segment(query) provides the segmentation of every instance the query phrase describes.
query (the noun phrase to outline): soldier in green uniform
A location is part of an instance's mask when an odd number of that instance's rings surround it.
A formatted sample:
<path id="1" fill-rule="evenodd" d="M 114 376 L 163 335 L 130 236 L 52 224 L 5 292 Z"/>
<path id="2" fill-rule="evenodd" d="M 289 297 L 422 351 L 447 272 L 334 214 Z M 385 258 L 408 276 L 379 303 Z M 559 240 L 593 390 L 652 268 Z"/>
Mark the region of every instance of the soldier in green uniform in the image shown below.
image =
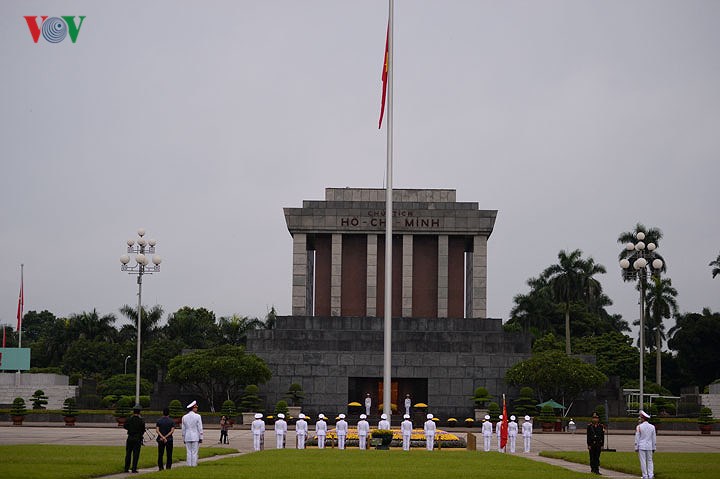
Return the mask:
<path id="1" fill-rule="evenodd" d="M 591 421 L 587 427 L 587 444 L 589 452 L 591 472 L 599 475 L 600 459 L 601 450 L 604 444 L 604 426 L 600 423 L 600 419 L 598 413 L 593 413 Z"/>
<path id="2" fill-rule="evenodd" d="M 141 406 L 136 404 L 133 409 L 133 414 L 125 422 L 124 427 L 127 431 L 126 450 L 124 471 L 130 473 L 131 459 L 132 454 L 132 473 L 137 473 L 137 467 L 144 434 L 146 429 L 145 420 L 140 416 Z"/>

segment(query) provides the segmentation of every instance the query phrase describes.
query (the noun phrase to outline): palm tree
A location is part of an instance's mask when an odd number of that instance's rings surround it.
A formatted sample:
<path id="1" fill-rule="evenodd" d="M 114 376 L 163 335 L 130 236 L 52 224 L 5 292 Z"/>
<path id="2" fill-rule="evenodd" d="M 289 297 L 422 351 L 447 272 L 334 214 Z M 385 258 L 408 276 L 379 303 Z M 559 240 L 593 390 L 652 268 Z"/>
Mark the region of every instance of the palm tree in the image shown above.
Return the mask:
<path id="1" fill-rule="evenodd" d="M 607 272 L 603 266 L 595 263 L 592 258 L 582 259 L 582 250 L 576 249 L 568 254 L 565 250 L 561 250 L 558 255 L 558 264 L 552 265 L 541 274 L 547 281 L 554 300 L 563 304 L 563 310 L 565 317 L 566 354 L 571 355 L 570 336 L 570 319 L 571 303 L 578 301 L 588 302 L 592 298 L 601 293 L 600 283 L 593 276 Z"/>
<path id="2" fill-rule="evenodd" d="M 713 279 L 717 276 L 720 275 L 720 253 L 717 258 L 713 261 L 708 264 L 713 267 L 712 271 L 712 275 Z"/>
<path id="3" fill-rule="evenodd" d="M 648 330 L 648 338 L 652 338 L 652 333 L 654 333 L 654 346 L 656 349 L 656 383 L 661 386 L 661 357 L 662 341 L 666 339 L 664 328 L 663 319 L 670 318 L 678 312 L 676 297 L 678 293 L 676 289 L 672 286 L 670 278 L 661 279 L 658 277 L 653 276 L 647 292 L 646 303 L 646 316 L 649 320 L 646 325 Z"/>
<path id="4" fill-rule="evenodd" d="M 71 335 L 90 340 L 113 342 L 118 331 L 114 327 L 114 322 L 117 320 L 113 314 L 108 314 L 101 317 L 95 308 L 90 312 L 86 312 L 71 315 L 68 321 L 69 330 Z"/>
<path id="5" fill-rule="evenodd" d="M 142 306 L 141 313 L 141 337 L 143 341 L 149 344 L 156 335 L 158 329 L 158 325 L 162 318 L 164 311 L 160 305 L 156 305 L 148 310 Z M 132 307 L 128 305 L 124 305 L 118 310 L 124 317 L 130 320 L 130 324 L 124 325 L 121 331 L 124 335 L 131 334 L 133 338 L 137 336 L 137 307 Z"/>
<path id="6" fill-rule="evenodd" d="M 251 330 L 264 329 L 266 323 L 256 318 L 251 318 L 234 314 L 230 317 L 221 317 L 218 321 L 218 326 L 222 339 L 226 344 L 239 345 L 245 345 L 247 338 L 247 332 Z"/>

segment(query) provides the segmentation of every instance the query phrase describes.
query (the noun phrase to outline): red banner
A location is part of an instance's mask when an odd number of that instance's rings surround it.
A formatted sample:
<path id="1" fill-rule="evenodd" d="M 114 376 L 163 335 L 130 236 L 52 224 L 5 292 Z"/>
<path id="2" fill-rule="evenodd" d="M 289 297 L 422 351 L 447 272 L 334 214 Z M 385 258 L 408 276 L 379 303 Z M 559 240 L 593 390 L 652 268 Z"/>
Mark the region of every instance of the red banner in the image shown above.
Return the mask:
<path id="1" fill-rule="evenodd" d="M 387 88 L 388 72 L 389 64 L 388 66 L 389 58 L 389 24 L 386 35 L 386 43 L 384 57 L 382 76 L 382 90 L 381 109 L 379 121 L 379 130 L 381 127 L 385 109 Z"/>

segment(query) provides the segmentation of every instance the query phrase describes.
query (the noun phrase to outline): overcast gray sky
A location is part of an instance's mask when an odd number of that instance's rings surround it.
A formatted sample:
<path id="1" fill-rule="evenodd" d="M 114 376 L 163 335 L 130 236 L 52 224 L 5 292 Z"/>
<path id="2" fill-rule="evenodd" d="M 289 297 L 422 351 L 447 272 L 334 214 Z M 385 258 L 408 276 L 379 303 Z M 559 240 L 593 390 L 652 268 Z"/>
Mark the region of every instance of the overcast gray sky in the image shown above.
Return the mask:
<path id="1" fill-rule="evenodd" d="M 95 308 L 104 314 L 136 301 L 135 279 L 120 271 L 119 257 L 138 227 L 146 228 L 164 259 L 161 273 L 145 279 L 144 304 L 161 304 L 169 313 L 185 305 L 210 308 L 219 316 L 235 313 L 260 317 L 274 304 L 280 314 L 290 314 L 291 244 L 281 208 L 300 206 L 303 199 L 323 199 L 325 187 L 383 187 L 386 131 L 377 131 L 387 6 L 386 0 L 358 1 L 3 1 L 0 5 L 0 323 L 14 324 L 21 263 L 25 264 L 26 311 L 47 309 L 60 316 Z M 661 228 L 665 236 L 658 250 L 665 256 L 682 311 L 720 308 L 720 279 L 712 280 L 708 263 L 720 254 L 720 220 L 717 197 L 720 174 L 720 1 L 421 1 L 397 0 L 395 21 L 395 188 L 456 188 L 459 201 L 478 201 L 481 208 L 500 210 L 488 247 L 488 314 L 507 319 L 514 295 L 526 290 L 525 281 L 556 260 L 558 250 L 579 248 L 609 269 L 601 281 L 615 304 L 611 309 L 632 321 L 637 315 L 637 292 L 619 278 L 617 235 L 639 222 Z M 86 15 L 76 43 L 33 43 L 24 15 Z"/>

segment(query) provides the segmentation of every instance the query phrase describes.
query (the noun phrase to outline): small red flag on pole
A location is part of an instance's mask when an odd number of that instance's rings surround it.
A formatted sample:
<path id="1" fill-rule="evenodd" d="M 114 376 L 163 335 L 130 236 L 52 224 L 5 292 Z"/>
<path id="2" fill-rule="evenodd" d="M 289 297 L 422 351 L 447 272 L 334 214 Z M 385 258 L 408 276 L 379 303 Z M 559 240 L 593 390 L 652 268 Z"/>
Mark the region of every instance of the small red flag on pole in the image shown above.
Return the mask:
<path id="1" fill-rule="evenodd" d="M 385 48 L 383 65 L 382 76 L 382 90 L 381 109 L 379 121 L 379 130 L 381 127 L 385 109 L 386 100 L 387 88 L 389 61 L 389 24 L 386 35 L 386 44 Z"/>
<path id="2" fill-rule="evenodd" d="M 23 265 L 21 265 L 21 285 L 19 295 L 17 311 L 17 331 L 20 331 L 22 324 L 22 320 L 24 305 L 23 279 Z"/>
<path id="3" fill-rule="evenodd" d="M 503 449 L 506 447 L 508 436 L 508 416 L 505 398 L 505 396 L 503 393 L 503 415 L 501 427 L 500 438 L 500 448 Z"/>

